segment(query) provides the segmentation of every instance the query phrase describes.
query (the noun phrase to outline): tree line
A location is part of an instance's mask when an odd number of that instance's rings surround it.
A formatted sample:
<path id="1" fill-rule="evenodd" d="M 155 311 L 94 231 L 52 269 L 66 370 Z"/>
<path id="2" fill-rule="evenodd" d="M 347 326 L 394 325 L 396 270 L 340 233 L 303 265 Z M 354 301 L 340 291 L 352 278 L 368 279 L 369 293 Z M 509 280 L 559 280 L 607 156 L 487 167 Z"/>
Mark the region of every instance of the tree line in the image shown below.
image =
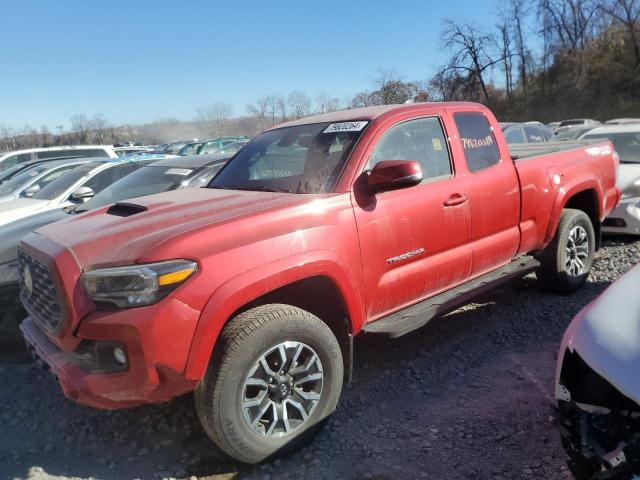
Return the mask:
<path id="1" fill-rule="evenodd" d="M 284 94 L 276 92 L 261 95 L 246 105 L 244 112 L 235 112 L 231 104 L 222 100 L 198 107 L 192 120 L 184 121 L 169 118 L 143 125 L 113 125 L 101 112 L 93 115 L 77 114 L 69 120 L 70 130 L 58 125 L 52 133 L 47 126 L 15 128 L 0 123 L 0 148 L 7 150 L 37 146 L 77 143 L 120 143 L 134 141 L 157 143 L 183 138 L 206 138 L 228 134 L 252 136 L 275 124 L 317 113 L 324 113 L 340 109 L 409 102 L 466 100 L 482 102 L 492 108 L 500 120 L 511 121 L 538 120 L 546 122 L 571 117 L 592 117 L 603 120 L 617 116 L 640 116 L 640 0 L 503 0 L 494 25 L 444 19 L 440 38 L 441 47 L 448 57 L 431 78 L 406 82 L 394 68 L 377 70 L 370 80 L 370 88 L 341 99 L 324 90 L 313 96 L 298 90 Z"/>

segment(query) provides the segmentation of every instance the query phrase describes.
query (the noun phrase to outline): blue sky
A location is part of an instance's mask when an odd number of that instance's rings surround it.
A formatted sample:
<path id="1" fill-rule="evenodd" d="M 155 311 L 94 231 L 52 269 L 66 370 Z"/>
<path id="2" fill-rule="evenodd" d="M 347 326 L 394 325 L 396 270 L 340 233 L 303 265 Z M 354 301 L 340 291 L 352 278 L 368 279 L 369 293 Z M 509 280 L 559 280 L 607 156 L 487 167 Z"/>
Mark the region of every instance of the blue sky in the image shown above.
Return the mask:
<path id="1" fill-rule="evenodd" d="M 197 106 L 223 100 L 233 104 L 235 114 L 244 114 L 246 104 L 262 94 L 302 90 L 313 96 L 323 89 L 342 99 L 371 86 L 371 79 L 378 68 L 395 68 L 405 80 L 428 78 L 443 60 L 439 39 L 443 19 L 448 17 L 493 27 L 500 0 L 481 2 L 471 0 L 439 1 L 400 0 L 386 1 L 206 1 L 115 0 L 99 1 L 5 0 L 2 7 L 0 38 L 2 65 L 0 80 L 0 122 L 19 127 L 27 123 L 36 127 L 69 125 L 69 118 L 76 113 L 91 115 L 101 111 L 113 124 L 146 122 L 164 118 L 192 119 Z"/>

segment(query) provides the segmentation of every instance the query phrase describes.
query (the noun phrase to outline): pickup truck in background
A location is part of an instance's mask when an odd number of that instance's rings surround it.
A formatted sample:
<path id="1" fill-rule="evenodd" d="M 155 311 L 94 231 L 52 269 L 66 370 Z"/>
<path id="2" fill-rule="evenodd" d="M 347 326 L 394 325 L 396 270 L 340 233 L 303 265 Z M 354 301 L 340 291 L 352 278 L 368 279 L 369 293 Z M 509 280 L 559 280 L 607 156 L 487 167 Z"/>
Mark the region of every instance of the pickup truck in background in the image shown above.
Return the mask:
<path id="1" fill-rule="evenodd" d="M 19 253 L 21 299 L 30 316 L 20 325 L 30 349 L 51 367 L 67 397 L 97 408 L 120 408 L 162 401 L 194 391 L 196 408 L 205 431 L 224 452 L 241 461 L 254 463 L 299 446 L 312 438 L 335 408 L 353 365 L 353 337 L 362 334 L 396 337 L 411 331 L 500 283 L 533 272 L 547 290 L 568 294 L 585 283 L 599 242 L 602 219 L 616 206 L 620 195 L 616 187 L 616 155 L 610 142 L 546 143 L 509 149 L 495 118 L 487 108 L 473 103 L 426 103 L 365 108 L 330 113 L 283 124 L 261 134 L 239 151 L 206 188 L 178 190 L 123 202 L 45 227 L 24 238 Z"/>

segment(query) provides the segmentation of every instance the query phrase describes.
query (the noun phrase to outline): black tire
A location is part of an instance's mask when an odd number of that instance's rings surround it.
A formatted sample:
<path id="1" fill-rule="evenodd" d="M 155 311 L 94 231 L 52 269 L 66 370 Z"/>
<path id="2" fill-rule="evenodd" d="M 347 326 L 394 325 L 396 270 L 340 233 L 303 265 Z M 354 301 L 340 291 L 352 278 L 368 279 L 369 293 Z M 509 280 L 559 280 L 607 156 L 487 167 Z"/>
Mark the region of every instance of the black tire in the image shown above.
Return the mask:
<path id="1" fill-rule="evenodd" d="M 257 463 L 294 450 L 309 442 L 320 430 L 337 405 L 342 389 L 344 365 L 339 344 L 330 328 L 317 317 L 299 308 L 281 304 L 268 304 L 243 312 L 228 323 L 223 330 L 204 379 L 195 392 L 195 402 L 197 413 L 205 431 L 218 447 L 231 457 L 246 463 Z M 245 416 L 250 414 L 242 406 L 250 387 L 244 385 L 250 375 L 256 375 L 256 367 L 263 373 L 267 370 L 259 366 L 259 360 L 269 351 L 284 342 L 288 345 L 304 345 L 309 348 L 308 360 L 299 369 L 313 363 L 316 377 L 319 369 L 323 377 L 321 381 L 311 381 L 316 389 L 313 393 L 319 395 L 306 420 L 296 420 L 300 423 L 295 430 L 282 432 L 280 437 L 267 436 L 267 432 L 256 432 L 254 428 L 268 428 L 259 421 L 256 427 L 252 427 Z M 256 410 L 261 411 L 263 403 L 272 401 L 270 395 L 278 396 L 281 376 L 277 376 L 276 387 L 272 390 L 271 383 L 265 390 L 265 399 Z M 286 375 L 296 369 L 292 364 L 297 356 L 284 362 L 279 368 L 276 357 L 267 356 L 269 362 L 275 357 L 275 369 L 286 370 Z M 295 400 L 296 390 L 292 385 L 286 397 Z M 275 402 L 290 409 L 291 405 L 278 397 Z M 279 419 L 278 427 L 274 432 L 285 429 L 283 421 Z M 316 353 L 320 363 L 314 362 L 312 353 Z M 300 376 L 309 374 L 308 367 Z M 288 414 L 287 425 L 292 421 Z M 281 350 L 274 350 L 276 356 Z"/>
<path id="2" fill-rule="evenodd" d="M 556 234 L 553 240 L 545 249 L 540 256 L 541 265 L 536 274 L 538 279 L 545 289 L 564 294 L 572 293 L 584 285 L 587 280 L 594 259 L 596 242 L 594 228 L 589 216 L 582 211 L 573 209 L 565 209 L 562 213 Z M 587 247 L 586 258 L 579 260 L 584 264 L 584 268 L 579 271 L 570 272 L 571 267 L 566 266 L 571 257 L 567 250 L 571 249 L 570 236 L 574 230 L 581 228 L 586 234 Z M 575 255 L 575 251 L 570 255 Z"/>

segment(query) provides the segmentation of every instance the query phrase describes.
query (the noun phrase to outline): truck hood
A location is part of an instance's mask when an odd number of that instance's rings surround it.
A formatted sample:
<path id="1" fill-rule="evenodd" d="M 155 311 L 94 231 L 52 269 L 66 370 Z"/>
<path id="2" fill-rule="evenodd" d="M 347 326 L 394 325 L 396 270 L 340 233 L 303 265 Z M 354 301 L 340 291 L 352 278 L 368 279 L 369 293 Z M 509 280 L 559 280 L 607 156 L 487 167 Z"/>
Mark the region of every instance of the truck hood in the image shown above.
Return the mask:
<path id="1" fill-rule="evenodd" d="M 573 321 L 566 332 L 563 344 L 571 351 L 575 351 L 592 369 L 625 395 L 640 404 L 640 383 L 637 378 L 640 373 L 640 297 L 637 293 L 637 287 L 640 283 L 640 266 L 637 266 L 612 285 L 595 301 L 581 312 Z"/>
<path id="2" fill-rule="evenodd" d="M 28 198 L 20 198 L 8 202 L 0 203 L 0 226 L 2 226 L 12 222 L 39 212 L 47 210 L 52 208 L 47 200 L 34 199 Z"/>
<path id="3" fill-rule="evenodd" d="M 134 208 L 123 213 L 110 207 L 75 216 L 37 230 L 37 234 L 45 236 L 71 251 L 83 269 L 130 264 L 141 259 L 148 259 L 153 256 L 153 249 L 188 232 L 257 217 L 262 213 L 308 203 L 316 196 L 279 193 L 225 190 L 202 188 L 186 188 L 120 202 L 117 206 L 125 205 Z M 210 245 L 216 245 L 219 238 L 212 235 Z M 239 243 L 247 239 L 234 238 Z"/>

